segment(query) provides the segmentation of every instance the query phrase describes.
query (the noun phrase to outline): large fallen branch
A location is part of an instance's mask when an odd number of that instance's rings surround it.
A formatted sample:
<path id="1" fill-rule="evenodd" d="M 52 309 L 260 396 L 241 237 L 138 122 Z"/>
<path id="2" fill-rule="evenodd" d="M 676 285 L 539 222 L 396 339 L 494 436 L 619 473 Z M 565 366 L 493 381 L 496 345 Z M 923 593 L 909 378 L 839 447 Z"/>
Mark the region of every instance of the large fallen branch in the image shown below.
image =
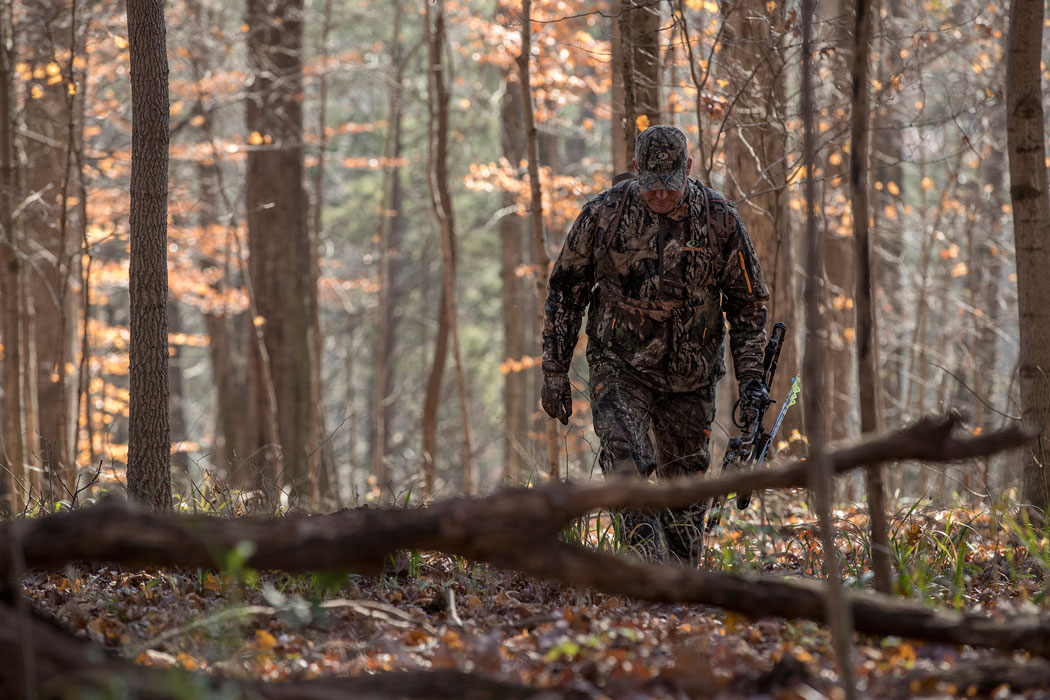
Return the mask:
<path id="1" fill-rule="evenodd" d="M 594 485 L 560 485 L 502 493 L 479 499 L 455 499 L 419 509 L 361 509 L 314 517 L 297 516 L 272 520 L 152 515 L 113 505 L 0 525 L 0 541 L 23 553 L 28 567 L 51 567 L 73 560 L 118 561 L 126 564 L 223 568 L 232 551 L 251 552 L 241 563 L 258 569 L 307 570 L 364 570 L 376 568 L 388 553 L 406 548 L 441 551 L 571 583 L 654 601 L 708 604 L 754 616 L 768 615 L 823 620 L 822 589 L 816 582 L 776 580 L 649 564 L 559 543 L 556 536 L 570 519 L 598 508 L 682 506 L 726 492 L 803 485 L 807 476 L 804 462 L 780 469 L 750 474 L 736 474 L 709 481 L 681 481 L 660 487 L 620 481 Z M 930 608 L 875 594 L 850 595 L 857 631 L 1009 649 L 1023 649 L 1050 656 L 1050 624 L 1033 617 L 1003 620 Z M 985 455 L 1022 444 L 1028 435 L 1014 428 L 976 436 L 953 436 L 956 418 L 928 421 L 830 454 L 837 472 L 870 463 L 912 459 L 945 461 Z M 12 565 L 5 559 L 1 573 L 9 578 Z"/>
<path id="2" fill-rule="evenodd" d="M 620 480 L 594 484 L 563 484 L 501 492 L 482 498 L 458 498 L 415 509 L 360 508 L 322 516 L 293 516 L 276 519 L 245 518 L 223 519 L 207 516 L 159 516 L 135 510 L 120 502 L 32 520 L 14 521 L 0 525 L 0 542 L 18 538 L 28 567 L 52 567 L 74 560 L 119 561 L 126 564 L 223 568 L 230 563 L 231 552 L 252 550 L 242 564 L 258 569 L 309 571 L 323 569 L 376 571 L 388 553 L 403 549 L 439 551 L 484 560 L 504 552 L 520 552 L 551 541 L 575 518 L 599 508 L 629 508 L 682 507 L 729 492 L 805 486 L 807 464 L 799 461 L 782 468 L 750 473 L 736 473 L 709 480 L 684 479 L 659 486 Z M 953 436 L 957 418 L 932 419 L 829 454 L 837 473 L 872 463 L 912 459 L 947 461 L 987 455 L 1022 444 L 1028 435 L 1014 427 L 981 435 Z M 9 560 L 0 557 L 0 576 L 8 576 Z"/>
<path id="3" fill-rule="evenodd" d="M 824 621 L 824 588 L 821 582 L 813 580 L 794 580 L 690 570 L 680 566 L 647 564 L 638 560 L 559 543 L 546 548 L 488 558 L 493 564 L 575 585 L 656 602 L 705 604 L 755 617 L 771 616 Z M 1041 656 L 1050 656 L 1050 619 L 1029 615 L 998 619 L 984 615 L 937 609 L 911 601 L 875 593 L 851 591 L 847 593 L 856 631 L 877 636 L 895 636 L 954 644 L 964 644 L 1007 650 L 1025 650 Z"/>

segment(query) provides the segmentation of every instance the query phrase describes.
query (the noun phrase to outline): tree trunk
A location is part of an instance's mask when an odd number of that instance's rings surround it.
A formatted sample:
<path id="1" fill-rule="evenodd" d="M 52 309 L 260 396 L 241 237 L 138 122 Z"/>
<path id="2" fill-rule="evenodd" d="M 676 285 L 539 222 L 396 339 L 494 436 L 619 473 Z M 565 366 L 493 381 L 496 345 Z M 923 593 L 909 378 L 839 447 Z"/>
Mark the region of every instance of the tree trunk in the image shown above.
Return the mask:
<path id="1" fill-rule="evenodd" d="M 1046 162 L 1046 138 L 1040 74 L 1044 13 L 1044 0 L 1011 0 L 1007 47 L 1007 135 L 1017 270 L 1020 340 L 1019 369 L 1023 425 L 1039 432 L 1039 438 L 1025 458 L 1023 498 L 1026 505 L 1044 514 L 1050 504 L 1050 482 L 1045 470 L 1050 456 L 1050 427 L 1045 419 L 1050 400 L 1050 279 L 1045 272 L 1050 269 L 1050 202 Z"/>
<path id="2" fill-rule="evenodd" d="M 422 418 L 422 451 L 425 494 L 433 494 L 436 477 L 435 470 L 437 450 L 438 409 L 440 405 L 444 369 L 448 352 L 450 320 L 447 309 L 449 305 L 446 296 L 446 291 L 443 285 L 439 300 L 438 323 L 434 341 L 433 359 L 427 381 Z M 378 483 L 380 488 L 386 488 L 390 484 Z"/>
<path id="3" fill-rule="evenodd" d="M 429 117 L 428 122 L 428 179 L 431 202 L 438 223 L 441 243 L 443 279 L 442 294 L 452 345 L 464 442 L 463 465 L 463 491 L 470 495 L 474 486 L 472 446 L 466 384 L 457 322 L 455 296 L 456 251 L 454 214 L 448 180 L 449 93 L 446 74 L 445 53 L 446 36 L 444 0 L 437 0 L 432 6 L 429 2 L 425 7 L 429 63 L 428 98 Z"/>
<path id="4" fill-rule="evenodd" d="M 14 223 L 15 191 L 16 187 L 14 138 L 15 128 L 14 82 L 12 58 L 9 52 L 9 27 L 5 17 L 0 23 L 0 293 L 3 297 L 0 322 L 2 326 L 4 351 L 2 381 L 4 390 L 2 438 L 6 470 L 0 470 L 0 512 L 15 513 L 21 511 L 32 496 L 26 458 L 25 407 L 22 392 L 24 376 L 20 311 L 22 307 L 22 262 L 19 255 L 20 247 Z"/>
<path id="5" fill-rule="evenodd" d="M 517 59 L 519 80 L 522 96 L 528 167 L 531 197 L 530 216 L 536 269 L 535 280 L 537 295 L 539 330 L 543 327 L 544 304 L 551 264 L 544 231 L 543 197 L 539 177 L 539 159 L 537 143 L 537 133 L 534 115 L 530 68 L 532 47 L 531 0 L 522 0 L 522 50 Z M 546 422 L 547 471 L 552 480 L 559 479 L 559 433 L 555 419 L 548 417 Z M 633 133 L 627 151 L 633 155 Z"/>
<path id="6" fill-rule="evenodd" d="M 169 391 L 169 425 L 171 438 L 175 450 L 171 456 L 171 465 L 177 474 L 191 481 L 193 476 L 189 471 L 191 461 L 185 443 L 193 439 L 189 432 L 186 416 L 187 397 L 184 382 L 184 351 L 181 346 L 173 344 L 169 352 L 168 365 Z M 184 332 L 181 312 L 178 301 L 169 295 L 167 306 L 168 330 L 173 336 Z"/>
<path id="7" fill-rule="evenodd" d="M 779 2 L 771 13 L 763 0 L 749 0 L 724 7 L 725 43 L 722 58 L 732 77 L 730 89 L 740 97 L 726 119 L 726 195 L 736 201 L 753 243 L 771 292 L 767 313 L 770 323 L 780 321 L 788 325 L 788 333 L 779 364 L 789 371 L 778 372 L 770 393 L 779 401 L 786 397 L 799 361 L 799 333 L 796 325 L 795 300 L 798 294 L 795 269 L 795 255 L 788 211 L 787 168 L 787 131 L 780 116 L 784 113 L 784 77 L 785 61 L 775 27 L 784 21 L 785 7 Z M 786 436 L 801 426 L 800 411 L 787 413 L 781 432 Z"/>
<path id="8" fill-rule="evenodd" d="M 842 686 L 848 699 L 856 697 L 852 657 L 852 643 L 853 625 L 851 613 L 845 599 L 831 513 L 832 477 L 832 463 L 825 451 L 825 433 L 822 413 L 825 409 L 825 369 L 824 346 L 820 337 L 824 330 L 821 309 L 821 237 L 817 230 L 815 181 L 814 166 L 816 162 L 814 124 L 812 32 L 814 0 L 802 0 L 802 38 L 801 113 L 804 129 L 802 162 L 806 173 L 804 205 L 805 216 L 806 266 L 805 300 L 806 308 L 806 347 L 803 371 L 805 384 L 811 395 L 805 406 L 807 434 L 810 458 L 809 484 L 814 496 L 824 555 L 824 611 L 830 628 Z"/>
<path id="9" fill-rule="evenodd" d="M 526 341 L 527 309 L 530 297 L 518 269 L 524 262 L 524 234 L 523 219 L 514 210 L 517 205 L 517 198 L 513 192 L 504 192 L 501 201 L 502 216 L 499 223 L 502 310 L 504 345 L 504 426 L 505 436 L 504 459 L 504 482 L 510 485 L 519 485 L 526 470 L 529 439 L 529 408 L 526 403 L 527 382 L 532 373 L 528 368 L 521 364 L 528 352 Z M 504 89 L 501 110 L 501 139 L 503 156 L 514 169 L 525 157 L 524 130 L 522 124 L 522 92 L 509 71 L 504 77 Z"/>
<path id="10" fill-rule="evenodd" d="M 308 312 L 312 322 L 310 344 L 313 350 L 311 388 L 315 416 L 309 465 L 312 502 L 323 508 L 338 507 L 342 502 L 339 487 L 339 480 L 331 441 L 327 439 L 328 431 L 324 399 L 324 335 L 322 331 L 319 289 L 321 275 L 319 253 L 323 246 L 324 227 L 323 222 L 327 141 L 326 127 L 328 116 L 328 75 L 329 37 L 332 27 L 332 0 L 324 0 L 319 53 L 321 68 L 319 78 L 319 104 L 317 109 L 318 141 L 314 188 L 313 224 L 309 229 L 309 245 L 311 253 L 309 257 L 310 275 L 309 286 L 314 292 L 310 298 Z"/>
<path id="11" fill-rule="evenodd" d="M 623 42 L 621 32 L 621 18 L 618 14 L 611 19 L 609 31 L 611 38 L 611 122 L 612 166 L 614 174 L 633 170 L 632 164 L 633 150 L 629 153 L 627 149 L 627 136 L 629 132 L 626 124 L 624 82 L 624 63 Z"/>
<path id="12" fill-rule="evenodd" d="M 79 301 L 72 286 L 77 273 L 79 242 L 69 231 L 76 230 L 75 214 L 67 205 L 70 193 L 78 193 L 79 185 L 71 166 L 81 142 L 76 116 L 82 86 L 70 89 L 72 57 L 78 55 L 80 41 L 72 39 L 77 31 L 77 2 L 70 5 L 54 0 L 32 0 L 24 4 L 23 60 L 35 76 L 25 89 L 38 99 L 25 99 L 24 116 L 26 131 L 34 136 L 25 140 L 24 196 L 30 199 L 21 216 L 28 259 L 26 294 L 34 309 L 34 338 L 26 340 L 34 345 L 37 363 L 26 369 L 35 373 L 39 414 L 33 419 L 42 444 L 44 465 L 52 480 L 72 489 L 74 431 L 77 382 L 67 377 L 67 364 L 73 362 Z M 55 57 L 69 51 L 69 62 L 60 66 Z"/>
<path id="13" fill-rule="evenodd" d="M 869 193 L 867 175 L 869 164 L 870 121 L 869 72 L 869 50 L 871 34 L 871 14 L 868 0 L 856 0 L 852 74 L 852 95 L 850 169 L 851 206 L 853 227 L 857 363 L 862 435 L 877 432 L 879 389 L 876 357 L 875 312 L 872 286 L 871 243 L 869 233 Z M 884 594 L 891 593 L 892 580 L 886 504 L 882 465 L 872 465 L 865 470 L 870 520 L 872 564 L 875 589 Z"/>
<path id="14" fill-rule="evenodd" d="M 127 476 L 129 496 L 153 510 L 168 510 L 171 506 L 170 443 L 168 403 L 167 262 L 167 205 L 169 124 L 168 71 L 163 1 L 159 0 L 129 0 L 127 12 L 132 98 L 131 241 L 129 282 L 130 300 L 130 368 L 129 448 Z"/>
<path id="15" fill-rule="evenodd" d="M 827 354 L 828 381 L 825 390 L 828 411 L 821 416 L 829 439 L 834 441 L 856 437 L 853 416 L 854 403 L 853 381 L 855 377 L 853 351 L 855 337 L 853 305 L 854 278 L 853 243 L 850 237 L 839 234 L 833 221 L 826 221 L 823 230 L 825 258 L 822 266 L 824 277 L 823 301 L 828 310 L 825 316 L 827 320 L 826 332 L 822 334 Z M 815 398 L 815 389 L 807 385 L 806 390 L 809 399 Z"/>
<path id="16" fill-rule="evenodd" d="M 636 136 L 648 126 L 662 123 L 660 92 L 660 58 L 661 0 L 620 0 L 619 35 L 621 53 L 619 59 L 623 84 L 623 130 L 625 155 L 628 166 L 634 156 Z"/>
<path id="17" fill-rule="evenodd" d="M 404 62 L 402 44 L 402 30 L 403 8 L 400 0 L 395 0 L 393 26 L 389 52 L 391 65 L 388 123 L 384 155 L 383 200 L 379 213 L 379 300 L 377 312 L 377 339 L 375 360 L 376 388 L 374 399 L 373 472 L 381 485 L 388 481 L 386 459 L 389 447 L 394 370 L 394 355 L 397 293 L 396 266 L 392 257 L 398 254 L 401 220 L 401 169 L 397 163 L 401 156 L 404 79 Z"/>
<path id="18" fill-rule="evenodd" d="M 261 380 L 268 361 L 276 406 L 277 435 L 281 452 L 282 488 L 292 503 L 304 505 L 316 490 L 311 460 L 315 460 L 316 412 L 313 365 L 317 307 L 317 293 L 313 272 L 313 255 L 307 223 L 308 210 L 303 183 L 302 55 L 303 0 L 247 0 L 249 58 L 253 72 L 246 108 L 246 128 L 258 143 L 248 153 L 246 195 L 250 256 L 249 275 L 266 354 L 255 352 L 255 380 Z"/>
<path id="19" fill-rule="evenodd" d="M 871 251 L 873 270 L 873 292 L 877 307 L 886 310 L 877 317 L 885 320 L 875 322 L 880 337 L 875 344 L 880 370 L 882 392 L 878 403 L 881 425 L 899 425 L 903 420 L 905 402 L 902 392 L 905 382 L 905 359 L 910 348 L 906 344 L 906 335 L 897 329 L 904 329 L 906 305 L 902 304 L 906 267 L 903 263 L 904 240 L 903 221 L 903 205 L 907 181 L 902 164 L 907 160 L 903 135 L 907 132 L 895 120 L 891 99 L 884 99 L 876 111 L 878 128 L 871 135 L 874 157 L 868 159 L 875 177 L 883 186 L 874 196 L 874 206 L 870 209 L 871 215 L 879 225 L 873 227 Z M 899 0 L 885 0 L 874 12 L 871 22 L 881 17 L 880 25 L 872 31 L 881 36 L 877 79 L 884 85 L 889 85 L 902 71 L 900 49 L 904 39 L 896 24 L 903 18 L 904 8 Z M 879 215 L 888 208 L 901 214 L 895 219 Z"/>
<path id="20" fill-rule="evenodd" d="M 838 196 L 848 185 L 848 165 L 838 142 L 832 142 L 822 154 L 821 205 L 818 210 L 823 218 L 824 256 L 822 267 L 824 273 L 827 331 L 824 335 L 828 362 L 827 409 L 824 418 L 828 439 L 833 441 L 856 437 L 854 385 L 857 374 L 854 368 L 854 350 L 856 343 L 855 306 L 854 246 L 851 229 L 840 224 L 840 218 L 847 214 L 846 207 L 839 204 Z M 817 12 L 822 15 L 844 17 L 844 21 L 833 25 L 834 52 L 828 58 L 830 77 L 815 89 L 831 104 L 847 103 L 850 93 L 850 69 L 847 59 L 853 47 L 849 19 L 853 14 L 853 0 L 817 0 Z M 849 498 L 856 498 L 855 489 L 849 488 Z M 810 386 L 805 391 L 811 399 L 814 392 Z M 842 120 L 847 118 L 846 109 L 841 109 Z"/>

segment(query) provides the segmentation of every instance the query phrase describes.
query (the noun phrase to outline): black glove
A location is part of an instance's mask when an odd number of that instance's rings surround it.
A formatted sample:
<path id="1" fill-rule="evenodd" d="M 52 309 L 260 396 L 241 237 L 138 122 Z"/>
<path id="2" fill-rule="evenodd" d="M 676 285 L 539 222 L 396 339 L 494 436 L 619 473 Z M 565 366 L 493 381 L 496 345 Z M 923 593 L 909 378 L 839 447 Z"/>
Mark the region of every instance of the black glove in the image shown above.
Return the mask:
<path id="1" fill-rule="evenodd" d="M 545 374 L 541 394 L 541 404 L 545 412 L 551 417 L 558 420 L 563 424 L 568 424 L 568 419 L 572 412 L 570 383 L 566 374 Z"/>
<path id="2" fill-rule="evenodd" d="M 741 381 L 739 385 L 740 407 L 741 417 L 746 425 L 753 423 L 758 417 L 759 411 L 773 401 L 763 381 L 757 378 L 749 378 Z"/>

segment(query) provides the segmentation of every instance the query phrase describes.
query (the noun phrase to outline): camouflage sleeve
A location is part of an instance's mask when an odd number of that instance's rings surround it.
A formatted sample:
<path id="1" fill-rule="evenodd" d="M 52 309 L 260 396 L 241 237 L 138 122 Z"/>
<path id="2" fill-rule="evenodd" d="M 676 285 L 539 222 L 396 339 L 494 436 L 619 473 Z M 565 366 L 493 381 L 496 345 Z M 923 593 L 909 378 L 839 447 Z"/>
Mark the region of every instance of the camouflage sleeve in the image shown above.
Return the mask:
<path id="1" fill-rule="evenodd" d="M 544 373 L 566 373 L 569 369 L 584 313 L 589 302 L 594 279 L 594 267 L 593 254 L 602 199 L 600 195 L 586 204 L 572 226 L 554 266 L 548 283 L 542 338 L 542 369 Z"/>
<path id="2" fill-rule="evenodd" d="M 725 297 L 724 310 L 730 325 L 730 347 L 733 357 L 737 381 L 761 377 L 767 312 L 765 303 L 769 300 L 769 292 L 750 238 L 735 208 L 731 208 L 730 227 L 726 250 L 726 262 L 721 281 L 721 290 Z"/>

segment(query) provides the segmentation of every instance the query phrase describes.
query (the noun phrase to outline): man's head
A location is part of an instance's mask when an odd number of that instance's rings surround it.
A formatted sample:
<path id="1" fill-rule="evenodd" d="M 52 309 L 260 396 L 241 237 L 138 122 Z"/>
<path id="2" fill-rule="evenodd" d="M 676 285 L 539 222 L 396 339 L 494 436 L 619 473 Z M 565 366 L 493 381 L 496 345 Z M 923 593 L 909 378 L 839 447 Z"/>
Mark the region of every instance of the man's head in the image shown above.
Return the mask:
<path id="1" fill-rule="evenodd" d="M 668 125 L 655 125 L 647 129 L 637 137 L 634 163 L 642 196 L 649 208 L 656 213 L 665 214 L 675 208 L 681 199 L 687 184 L 687 177 L 692 161 L 688 154 L 685 135 L 678 128 Z"/>

